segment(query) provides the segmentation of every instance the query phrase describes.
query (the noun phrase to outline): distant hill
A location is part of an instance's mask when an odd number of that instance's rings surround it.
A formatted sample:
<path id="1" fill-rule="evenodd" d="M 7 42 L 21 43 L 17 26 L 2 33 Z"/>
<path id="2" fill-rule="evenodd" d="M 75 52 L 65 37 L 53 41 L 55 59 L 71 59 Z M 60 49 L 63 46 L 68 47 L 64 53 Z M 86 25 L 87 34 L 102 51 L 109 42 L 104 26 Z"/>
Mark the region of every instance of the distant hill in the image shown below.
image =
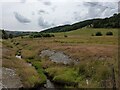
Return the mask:
<path id="1" fill-rule="evenodd" d="M 40 32 L 49 33 L 64 32 L 70 31 L 85 27 L 100 28 L 120 28 L 120 22 L 119 24 L 120 18 L 120 12 L 119 14 L 115 14 L 112 16 L 108 18 L 100 19 L 101 18 L 96 19 L 84 20 L 86 21 L 79 22 L 71 25 L 67 25 L 59 26 L 44 30 L 45 31 L 42 31 Z"/>
<path id="2" fill-rule="evenodd" d="M 0 29 L 0 40 L 1 38 L 6 39 L 15 37 L 22 36 L 30 35 L 32 32 L 28 32 L 16 31 L 9 31 Z"/>
<path id="3" fill-rule="evenodd" d="M 29 34 L 33 32 L 29 32 L 17 31 L 7 31 L 5 30 L 8 35 L 12 34 L 14 37 L 23 36 L 29 35 Z"/>

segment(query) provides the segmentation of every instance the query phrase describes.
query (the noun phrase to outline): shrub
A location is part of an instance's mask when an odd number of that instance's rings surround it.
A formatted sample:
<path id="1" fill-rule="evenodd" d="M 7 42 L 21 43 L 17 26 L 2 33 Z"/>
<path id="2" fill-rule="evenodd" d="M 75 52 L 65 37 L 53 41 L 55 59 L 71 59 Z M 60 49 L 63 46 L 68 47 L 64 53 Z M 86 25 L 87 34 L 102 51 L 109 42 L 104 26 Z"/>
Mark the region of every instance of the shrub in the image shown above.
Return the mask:
<path id="1" fill-rule="evenodd" d="M 17 50 L 16 55 L 20 56 L 21 55 L 21 51 Z"/>
<path id="2" fill-rule="evenodd" d="M 19 45 L 18 41 L 16 44 L 15 42 L 15 46 Z"/>
<path id="3" fill-rule="evenodd" d="M 102 36 L 102 33 L 100 32 L 96 32 L 96 34 L 94 35 L 98 36 Z"/>
<path id="4" fill-rule="evenodd" d="M 11 34 L 9 34 L 9 38 L 12 39 L 13 37 L 13 35 Z"/>
<path id="5" fill-rule="evenodd" d="M 110 36 L 114 34 L 111 32 L 108 32 L 105 34 Z"/>
<path id="6" fill-rule="evenodd" d="M 55 35 L 51 34 L 51 37 L 55 37 Z"/>
<path id="7" fill-rule="evenodd" d="M 23 36 L 21 36 L 21 39 L 23 39 Z"/>
<path id="8" fill-rule="evenodd" d="M 66 35 L 64 35 L 64 37 L 69 37 Z"/>
<path id="9" fill-rule="evenodd" d="M 29 36 L 31 38 L 35 38 L 46 37 L 56 37 L 52 34 L 46 33 L 34 33 Z"/>

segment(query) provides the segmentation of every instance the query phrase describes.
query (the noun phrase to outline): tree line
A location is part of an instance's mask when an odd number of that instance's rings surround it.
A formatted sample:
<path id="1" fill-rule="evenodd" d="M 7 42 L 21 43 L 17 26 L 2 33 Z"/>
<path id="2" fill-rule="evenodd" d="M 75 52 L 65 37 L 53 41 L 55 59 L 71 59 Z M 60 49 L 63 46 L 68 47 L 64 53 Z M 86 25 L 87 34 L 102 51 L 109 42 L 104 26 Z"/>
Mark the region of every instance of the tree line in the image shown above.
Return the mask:
<path id="1" fill-rule="evenodd" d="M 12 38 L 21 36 L 22 39 L 23 37 L 24 36 L 28 35 L 28 37 L 33 38 L 47 37 L 56 37 L 54 36 L 56 35 L 47 33 L 35 32 L 18 32 L 14 31 L 16 32 L 10 31 L 0 30 L 2 32 L 0 32 L 2 37 L 0 38 L 4 39 L 8 39 L 8 38 L 12 39 Z"/>
<path id="2" fill-rule="evenodd" d="M 70 25 L 64 25 L 51 28 L 47 29 L 41 32 L 48 33 L 63 32 L 71 31 L 74 30 L 79 29 L 84 27 L 99 28 L 120 28 L 120 22 L 119 24 L 120 18 L 120 13 L 116 14 L 114 14 L 114 15 L 108 18 L 100 19 L 101 18 L 95 19 L 86 20 L 81 22 L 80 22 Z"/>
<path id="3" fill-rule="evenodd" d="M 33 33 L 29 35 L 30 38 L 34 38 L 47 37 L 56 37 L 52 34 L 46 33 L 42 33 L 38 32 L 37 33 Z"/>
<path id="4" fill-rule="evenodd" d="M 1 38 L 4 39 L 9 39 L 7 38 L 13 39 L 11 38 L 22 36 L 20 37 L 28 35 L 32 32 L 25 32 L 13 31 L 7 31 L 3 29 L 4 30 L 0 30 Z"/>

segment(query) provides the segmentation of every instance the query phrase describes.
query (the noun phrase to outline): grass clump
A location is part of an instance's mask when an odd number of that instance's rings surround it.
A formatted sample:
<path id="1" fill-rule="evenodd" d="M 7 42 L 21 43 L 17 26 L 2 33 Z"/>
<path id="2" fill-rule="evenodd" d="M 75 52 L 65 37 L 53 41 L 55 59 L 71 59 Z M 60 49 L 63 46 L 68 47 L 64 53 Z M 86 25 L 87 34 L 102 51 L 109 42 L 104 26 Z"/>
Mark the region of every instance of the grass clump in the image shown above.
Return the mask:
<path id="1" fill-rule="evenodd" d="M 64 84 L 71 85 L 76 85 L 77 84 L 76 79 L 77 79 L 77 75 L 76 71 L 75 71 L 71 69 L 67 69 L 66 71 L 63 71 L 63 73 L 54 77 L 53 80 L 53 81 Z"/>
<path id="2" fill-rule="evenodd" d="M 34 59 L 36 54 L 33 50 L 33 53 L 31 50 L 23 49 L 21 52 L 22 57 L 25 59 Z"/>
<path id="3" fill-rule="evenodd" d="M 67 85 L 71 85 L 72 86 L 77 85 L 77 81 L 76 80 L 78 76 L 77 72 L 72 68 L 66 67 L 55 67 L 57 68 L 50 67 L 52 68 L 47 68 L 46 71 L 49 75 L 50 76 L 51 76 L 53 81 L 60 84 Z"/>
<path id="4" fill-rule="evenodd" d="M 40 82 L 41 84 L 46 83 L 46 79 L 47 79 L 44 73 L 44 71 L 42 67 L 41 68 L 41 63 L 39 61 L 35 61 L 33 62 L 32 63 L 33 67 L 34 66 L 38 73 L 40 77 Z"/>

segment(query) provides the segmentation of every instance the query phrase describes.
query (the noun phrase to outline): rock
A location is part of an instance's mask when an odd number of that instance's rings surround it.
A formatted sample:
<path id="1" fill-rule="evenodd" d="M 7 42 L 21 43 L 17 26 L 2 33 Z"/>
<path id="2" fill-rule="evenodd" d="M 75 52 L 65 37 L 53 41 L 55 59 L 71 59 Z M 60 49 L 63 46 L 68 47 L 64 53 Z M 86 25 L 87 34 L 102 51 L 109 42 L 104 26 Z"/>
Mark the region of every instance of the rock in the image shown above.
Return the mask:
<path id="1" fill-rule="evenodd" d="M 55 52 L 52 50 L 45 50 L 41 51 L 41 52 L 40 56 L 43 57 L 48 56 L 48 57 L 52 56 Z"/>
<path id="2" fill-rule="evenodd" d="M 69 58 L 70 57 L 64 54 L 65 53 L 58 51 L 60 52 L 56 52 L 53 50 L 43 50 L 43 52 L 42 50 L 40 55 L 43 59 L 45 56 L 48 56 L 50 60 L 54 62 L 59 63 L 69 64 L 72 60 L 73 59 Z"/>
<path id="3" fill-rule="evenodd" d="M 21 88 L 22 86 L 22 82 L 21 82 L 19 77 L 18 77 L 16 73 L 15 75 L 15 70 L 14 70 L 7 68 L 2 67 L 2 87 L 5 88 Z"/>
<path id="4" fill-rule="evenodd" d="M 19 59 L 21 59 L 23 57 L 16 55 L 15 57 Z"/>

